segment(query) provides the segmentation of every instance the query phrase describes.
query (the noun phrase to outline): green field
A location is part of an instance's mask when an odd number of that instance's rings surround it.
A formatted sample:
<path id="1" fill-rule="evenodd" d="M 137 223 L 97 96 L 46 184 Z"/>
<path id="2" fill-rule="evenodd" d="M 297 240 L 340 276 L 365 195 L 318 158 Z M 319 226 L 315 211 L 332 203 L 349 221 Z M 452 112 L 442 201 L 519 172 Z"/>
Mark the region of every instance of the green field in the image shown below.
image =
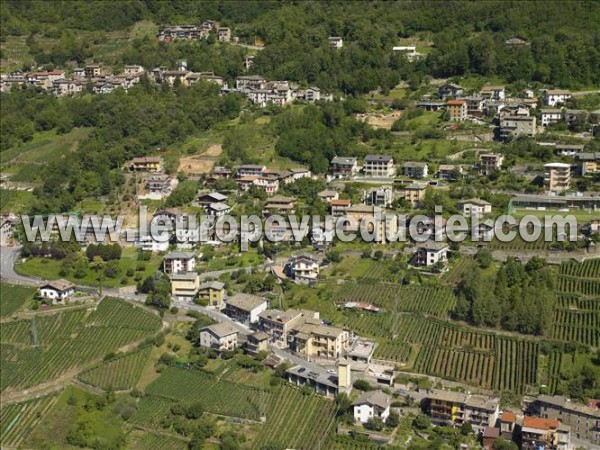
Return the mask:
<path id="1" fill-rule="evenodd" d="M 129 435 L 127 443 L 127 448 L 133 450 L 179 450 L 187 448 L 187 441 L 183 439 L 174 436 L 150 432 L 151 431 L 134 431 Z"/>
<path id="2" fill-rule="evenodd" d="M 0 342 L 2 350 L 1 361 L 3 369 L 0 378 L 0 390 L 21 390 L 55 378 L 71 370 L 81 369 L 110 353 L 116 351 L 126 345 L 141 341 L 160 329 L 161 321 L 159 317 L 144 308 L 116 298 L 106 298 L 94 308 L 79 307 L 48 313 L 38 313 L 31 318 L 5 323 L 0 330 Z"/>
<path id="3" fill-rule="evenodd" d="M 3 405 L 0 414 L 0 431 L 2 447 L 20 448 L 20 447 L 33 429 L 38 425 L 44 415 L 55 406 L 59 396 L 47 396 L 42 398 L 20 403 L 16 403 L 8 405 Z"/>
<path id="4" fill-rule="evenodd" d="M 0 318 L 4 318 L 9 316 L 24 306 L 28 300 L 31 300 L 36 291 L 34 288 L 30 287 L 15 285 L 4 283 L 0 283 Z"/>
<path id="5" fill-rule="evenodd" d="M 90 385 L 104 389 L 125 390 L 133 388 L 138 380 L 151 351 L 151 347 L 146 347 L 131 353 L 119 356 L 115 359 L 106 362 L 79 375 L 80 381 Z"/>

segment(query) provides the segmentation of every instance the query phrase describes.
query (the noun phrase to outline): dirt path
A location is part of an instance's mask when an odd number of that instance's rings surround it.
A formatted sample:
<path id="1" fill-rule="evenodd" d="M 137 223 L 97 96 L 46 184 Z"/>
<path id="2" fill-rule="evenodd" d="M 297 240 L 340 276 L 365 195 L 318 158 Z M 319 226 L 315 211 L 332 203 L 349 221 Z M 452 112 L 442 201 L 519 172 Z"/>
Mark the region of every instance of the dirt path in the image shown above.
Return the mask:
<path id="1" fill-rule="evenodd" d="M 223 149 L 221 144 L 213 144 L 206 149 L 206 151 L 199 155 L 194 155 L 181 158 L 179 164 L 178 171 L 188 174 L 198 174 L 209 173 L 216 162 L 222 153 Z"/>

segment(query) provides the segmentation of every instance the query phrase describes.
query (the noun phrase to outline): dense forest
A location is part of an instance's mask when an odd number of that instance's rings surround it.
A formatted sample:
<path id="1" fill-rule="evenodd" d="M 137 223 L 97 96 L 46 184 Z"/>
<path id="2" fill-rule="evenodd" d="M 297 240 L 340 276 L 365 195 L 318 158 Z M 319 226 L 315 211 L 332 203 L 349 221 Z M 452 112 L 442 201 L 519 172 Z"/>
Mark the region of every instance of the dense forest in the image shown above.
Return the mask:
<path id="1" fill-rule="evenodd" d="M 510 82 L 538 82 L 559 87 L 600 85 L 600 3 L 595 2 L 308 2 L 213 2 L 140 0 L 124 2 L 70 2 L 2 1 L 1 35 L 46 35 L 63 38 L 69 51 L 61 50 L 52 59 L 40 52 L 36 57 L 38 63 L 58 63 L 70 56 L 75 59 L 86 57 L 86 43 L 73 38 L 73 30 L 120 30 L 144 19 L 159 23 L 197 23 L 211 18 L 234 28 L 234 33 L 244 42 L 252 43 L 256 37 L 266 43 L 265 51 L 259 52 L 253 71 L 274 79 L 285 79 L 316 85 L 326 90 L 350 93 L 363 93 L 379 88 L 385 91 L 396 85 L 400 78 L 418 82 L 427 77 L 447 77 L 474 74 L 503 77 Z M 176 45 L 169 49 L 149 39 L 135 41 L 125 53 L 125 62 L 152 65 L 163 64 L 189 54 L 198 64 L 197 70 L 214 70 L 224 76 L 236 76 L 226 60 L 240 61 L 240 52 L 232 51 L 230 57 L 213 63 L 209 57 L 200 58 L 195 46 Z M 402 38 L 416 38 L 427 48 L 426 57 L 411 65 L 401 56 L 392 54 L 391 48 Z M 345 46 L 339 52 L 328 49 L 327 36 L 342 36 Z M 507 46 L 504 41 L 513 34 L 525 37 L 531 45 Z"/>

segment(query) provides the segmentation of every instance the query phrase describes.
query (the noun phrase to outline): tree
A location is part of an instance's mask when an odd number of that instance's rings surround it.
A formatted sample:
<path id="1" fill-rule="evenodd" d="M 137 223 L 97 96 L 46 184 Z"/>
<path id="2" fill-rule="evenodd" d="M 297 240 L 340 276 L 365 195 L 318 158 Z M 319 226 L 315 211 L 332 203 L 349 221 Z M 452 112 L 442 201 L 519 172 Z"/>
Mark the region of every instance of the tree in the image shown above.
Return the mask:
<path id="1" fill-rule="evenodd" d="M 186 418 L 191 419 L 198 419 L 203 415 L 204 411 L 203 405 L 201 403 L 197 402 L 187 407 L 185 414 Z"/>
<path id="2" fill-rule="evenodd" d="M 394 412 L 390 412 L 390 413 L 385 423 L 386 427 L 391 428 L 395 428 L 399 425 L 400 421 L 400 418 L 398 414 Z"/>
<path id="3" fill-rule="evenodd" d="M 382 431 L 385 425 L 383 421 L 380 417 L 373 417 L 368 419 L 368 420 L 365 424 L 365 428 L 375 431 Z"/>
<path id="4" fill-rule="evenodd" d="M 415 418 L 412 423 L 413 427 L 414 427 L 419 430 L 424 430 L 428 429 L 431 425 L 431 421 L 430 420 L 425 414 L 421 413 L 419 413 Z"/>
<path id="5" fill-rule="evenodd" d="M 104 273 L 102 270 L 105 264 L 103 260 L 100 256 L 94 256 L 92 262 L 90 263 L 90 267 L 95 271 L 97 275 L 97 279 L 99 282 L 99 294 L 101 298 L 102 296 L 102 283 L 104 279 Z"/>
<path id="6" fill-rule="evenodd" d="M 483 248 L 483 249 L 479 250 L 476 256 L 476 259 L 480 267 L 483 269 L 489 268 L 492 262 L 492 256 L 491 252 L 487 249 Z"/>
<path id="7" fill-rule="evenodd" d="M 460 430 L 461 434 L 465 436 L 469 435 L 473 433 L 473 429 L 472 425 L 468 422 L 466 422 L 461 425 Z"/>

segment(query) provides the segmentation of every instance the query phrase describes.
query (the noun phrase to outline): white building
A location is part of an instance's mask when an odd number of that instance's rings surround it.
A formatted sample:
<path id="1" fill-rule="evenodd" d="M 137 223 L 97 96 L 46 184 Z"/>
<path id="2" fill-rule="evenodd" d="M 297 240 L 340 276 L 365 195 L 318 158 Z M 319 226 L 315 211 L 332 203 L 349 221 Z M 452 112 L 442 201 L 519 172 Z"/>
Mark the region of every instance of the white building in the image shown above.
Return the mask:
<path id="1" fill-rule="evenodd" d="M 549 108 L 547 109 L 542 109 L 540 118 L 541 122 L 541 125 L 545 127 L 551 124 L 556 123 L 562 120 L 562 110 L 555 108 Z"/>
<path id="2" fill-rule="evenodd" d="M 425 162 L 419 162 L 409 161 L 402 164 L 403 174 L 406 176 L 411 178 L 420 179 L 427 177 L 428 173 L 428 164 Z"/>
<path id="3" fill-rule="evenodd" d="M 228 316 L 241 323 L 248 325 L 258 322 L 260 313 L 267 309 L 267 303 L 264 298 L 249 294 L 243 293 L 239 293 L 226 299 L 225 302 L 225 312 Z"/>
<path id="4" fill-rule="evenodd" d="M 163 271 L 167 274 L 182 272 L 194 272 L 196 265 L 196 259 L 194 253 L 181 252 L 173 252 L 168 254 L 164 257 L 163 264 Z"/>
<path id="5" fill-rule="evenodd" d="M 65 300 L 69 298 L 74 293 L 75 289 L 75 285 L 67 280 L 61 279 L 57 279 L 59 280 L 50 281 L 40 286 L 39 291 L 40 297 L 50 299 L 52 299 L 53 303 L 61 303 Z"/>
<path id="6" fill-rule="evenodd" d="M 367 423 L 370 419 L 379 418 L 384 421 L 388 418 L 390 413 L 391 397 L 382 391 L 377 390 L 364 392 L 353 404 L 354 416 L 355 421 L 362 423 Z"/>
<path id="7" fill-rule="evenodd" d="M 287 263 L 288 271 L 291 277 L 298 281 L 311 281 L 317 279 L 319 272 L 319 264 L 317 259 L 311 255 L 303 254 L 291 258 Z"/>
<path id="8" fill-rule="evenodd" d="M 460 201 L 457 205 L 459 212 L 465 216 L 470 217 L 474 216 L 481 217 L 492 212 L 492 205 L 488 202 L 481 199 L 476 199 L 471 199 Z"/>
<path id="9" fill-rule="evenodd" d="M 214 349 L 220 351 L 230 351 L 236 349 L 238 342 L 237 338 L 238 336 L 238 332 L 236 328 L 226 323 L 218 323 L 206 327 L 200 331 L 200 344 L 202 347 Z"/>
<path id="10" fill-rule="evenodd" d="M 329 37 L 328 40 L 330 48 L 335 49 L 341 49 L 343 46 L 343 39 L 340 37 Z"/>
<path id="11" fill-rule="evenodd" d="M 136 245 L 144 251 L 147 251 L 155 253 L 167 251 L 169 247 L 169 240 L 160 241 L 156 240 L 152 236 L 148 234 L 149 235 L 142 236 L 136 241 Z"/>
<path id="12" fill-rule="evenodd" d="M 554 107 L 558 104 L 565 104 L 567 100 L 571 99 L 573 94 L 568 90 L 545 90 L 542 98 L 544 106 L 545 105 Z"/>
<path id="13" fill-rule="evenodd" d="M 417 251 L 415 254 L 414 263 L 418 266 L 423 266 L 430 267 L 439 262 L 447 262 L 447 255 L 449 247 L 445 242 L 427 241 L 422 243 L 417 243 Z"/>
<path id="14" fill-rule="evenodd" d="M 364 160 L 363 170 L 365 177 L 380 178 L 392 178 L 395 174 L 395 167 L 393 157 L 386 155 L 375 155 L 371 154 L 366 156 Z"/>

